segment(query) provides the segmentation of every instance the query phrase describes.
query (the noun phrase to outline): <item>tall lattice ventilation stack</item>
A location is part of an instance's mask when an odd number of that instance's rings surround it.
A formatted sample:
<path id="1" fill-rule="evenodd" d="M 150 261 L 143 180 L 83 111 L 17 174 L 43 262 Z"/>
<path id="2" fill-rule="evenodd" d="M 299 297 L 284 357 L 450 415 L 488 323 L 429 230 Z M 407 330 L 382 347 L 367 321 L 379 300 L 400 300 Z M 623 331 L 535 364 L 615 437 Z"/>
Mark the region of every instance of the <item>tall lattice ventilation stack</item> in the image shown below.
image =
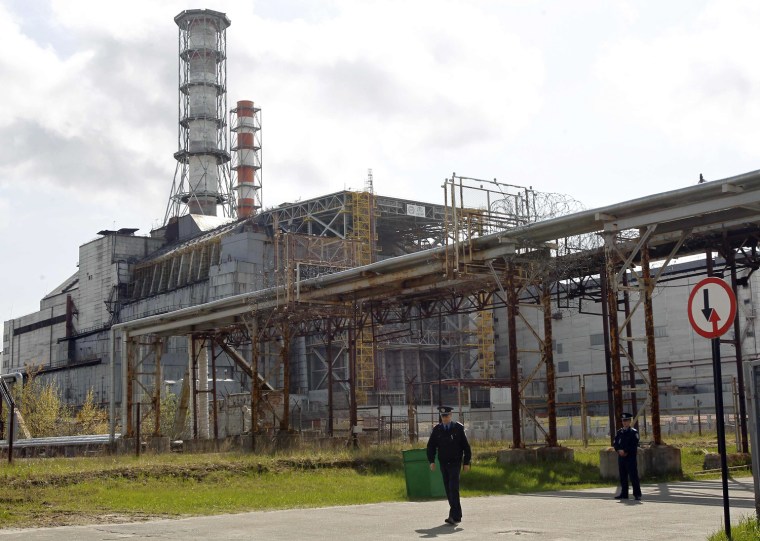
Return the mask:
<path id="1" fill-rule="evenodd" d="M 177 166 L 164 222 L 185 213 L 216 216 L 219 204 L 224 216 L 234 217 L 236 210 L 235 195 L 232 189 L 228 171 L 230 158 L 226 128 L 226 29 L 232 24 L 224 13 L 202 9 L 183 11 L 174 18 L 179 30 L 179 115 L 178 150 L 174 155 L 177 161 Z"/>
<path id="2" fill-rule="evenodd" d="M 238 219 L 247 218 L 256 214 L 261 207 L 262 186 L 261 181 L 261 109 L 254 107 L 253 101 L 237 101 L 237 107 L 231 111 L 231 142 L 232 158 L 231 177 L 233 186 L 237 188 L 237 215 Z"/>

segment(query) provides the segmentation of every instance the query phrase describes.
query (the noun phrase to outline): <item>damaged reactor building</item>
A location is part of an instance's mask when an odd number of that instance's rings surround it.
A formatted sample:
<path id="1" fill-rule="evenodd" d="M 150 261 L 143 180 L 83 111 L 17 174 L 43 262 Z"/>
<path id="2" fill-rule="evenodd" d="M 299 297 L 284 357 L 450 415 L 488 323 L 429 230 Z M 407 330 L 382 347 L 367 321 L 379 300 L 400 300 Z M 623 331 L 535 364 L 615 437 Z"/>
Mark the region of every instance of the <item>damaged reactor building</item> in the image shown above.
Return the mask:
<path id="1" fill-rule="evenodd" d="M 112 430 L 130 436 L 142 418 L 158 414 L 162 397 L 173 394 L 180 404 L 170 437 L 213 439 L 261 430 L 308 431 L 324 435 L 392 432 L 414 439 L 422 422 L 434 423 L 436 405 L 451 404 L 470 421 L 473 436 L 512 440 L 517 448 L 532 430 L 534 439 L 557 445 L 556 413 L 610 416 L 600 435 L 611 430 L 624 407 L 651 418 L 655 441 L 660 440 L 660 410 L 676 413 L 714 405 L 710 344 L 695 337 L 684 314 L 690 287 L 705 273 L 718 273 L 732 281 L 740 308 L 721 386 L 735 397 L 734 415 L 745 418 L 741 363 L 758 357 L 754 305 L 758 304 L 756 198 L 760 177 L 757 173 L 697 185 L 588 212 L 570 198 L 522 187 L 455 175 L 443 180 L 441 204 L 378 195 L 369 169 L 362 190 L 343 190 L 312 199 L 265 207 L 262 201 L 262 110 L 248 99 L 227 106 L 226 32 L 231 23 L 224 13 L 198 8 L 178 13 L 179 111 L 176 168 L 162 225 L 143 237 L 136 229 L 100 230 L 97 238 L 80 246 L 76 271 L 40 301 L 39 311 L 4 322 L 1 374 L 23 378 L 30 372 L 56 384 L 66 402 L 77 407 L 91 391 L 96 403 L 110 407 Z M 700 258 L 676 262 L 675 257 L 696 255 Z"/>

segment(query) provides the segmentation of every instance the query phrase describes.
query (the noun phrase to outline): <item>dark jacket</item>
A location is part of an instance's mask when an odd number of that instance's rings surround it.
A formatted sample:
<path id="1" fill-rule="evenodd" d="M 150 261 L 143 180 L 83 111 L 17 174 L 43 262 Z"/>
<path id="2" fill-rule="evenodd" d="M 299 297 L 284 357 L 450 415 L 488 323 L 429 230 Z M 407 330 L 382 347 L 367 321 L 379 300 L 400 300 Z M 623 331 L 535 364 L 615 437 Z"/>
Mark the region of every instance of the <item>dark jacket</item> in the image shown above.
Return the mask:
<path id="1" fill-rule="evenodd" d="M 447 432 L 443 424 L 439 424 L 434 427 L 427 445 L 427 458 L 430 463 L 434 463 L 437 451 L 439 462 L 446 464 L 450 463 L 461 462 L 465 465 L 469 465 L 471 460 L 471 449 L 465 433 L 464 426 L 460 423 L 456 422 L 452 422 L 451 427 Z"/>
<path id="2" fill-rule="evenodd" d="M 615 437 L 613 446 L 616 451 L 623 450 L 630 456 L 636 454 L 639 442 L 639 433 L 635 428 L 632 427 L 628 428 L 622 428 L 618 430 Z"/>

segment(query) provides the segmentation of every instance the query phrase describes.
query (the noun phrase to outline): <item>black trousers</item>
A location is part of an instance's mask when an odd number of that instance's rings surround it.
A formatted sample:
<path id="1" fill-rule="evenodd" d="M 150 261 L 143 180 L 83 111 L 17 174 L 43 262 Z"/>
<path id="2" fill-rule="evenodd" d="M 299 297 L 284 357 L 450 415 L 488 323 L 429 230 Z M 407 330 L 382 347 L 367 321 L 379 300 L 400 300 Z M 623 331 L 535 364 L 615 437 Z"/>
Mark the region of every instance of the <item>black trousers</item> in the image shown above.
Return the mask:
<path id="1" fill-rule="evenodd" d="M 449 463 L 441 463 L 440 468 L 447 497 L 450 506 L 449 517 L 456 521 L 461 521 L 462 517 L 462 510 L 460 502 L 459 486 L 460 484 L 461 462 L 453 462 Z"/>
<path id="2" fill-rule="evenodd" d="M 632 485 L 634 497 L 641 497 L 641 492 L 637 465 L 636 454 L 630 454 L 625 457 L 618 456 L 619 473 L 621 485 L 621 497 L 628 497 L 629 491 L 629 477 Z"/>

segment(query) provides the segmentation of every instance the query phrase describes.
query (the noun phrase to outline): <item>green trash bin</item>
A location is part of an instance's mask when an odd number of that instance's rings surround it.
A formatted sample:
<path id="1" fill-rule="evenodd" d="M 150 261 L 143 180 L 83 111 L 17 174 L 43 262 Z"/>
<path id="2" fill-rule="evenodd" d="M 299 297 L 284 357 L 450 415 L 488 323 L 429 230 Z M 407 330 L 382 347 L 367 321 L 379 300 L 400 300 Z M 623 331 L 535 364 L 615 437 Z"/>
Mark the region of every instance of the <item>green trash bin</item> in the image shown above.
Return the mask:
<path id="1" fill-rule="evenodd" d="M 440 466 L 436 457 L 436 472 L 431 472 L 425 449 L 402 450 L 407 493 L 409 498 L 446 498 L 445 490 L 440 472 Z"/>

